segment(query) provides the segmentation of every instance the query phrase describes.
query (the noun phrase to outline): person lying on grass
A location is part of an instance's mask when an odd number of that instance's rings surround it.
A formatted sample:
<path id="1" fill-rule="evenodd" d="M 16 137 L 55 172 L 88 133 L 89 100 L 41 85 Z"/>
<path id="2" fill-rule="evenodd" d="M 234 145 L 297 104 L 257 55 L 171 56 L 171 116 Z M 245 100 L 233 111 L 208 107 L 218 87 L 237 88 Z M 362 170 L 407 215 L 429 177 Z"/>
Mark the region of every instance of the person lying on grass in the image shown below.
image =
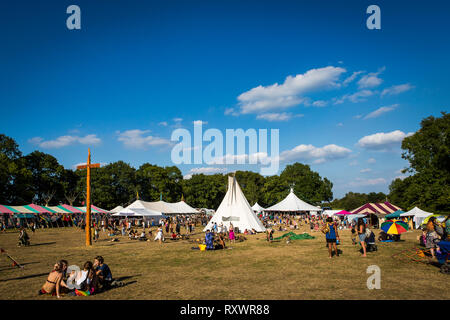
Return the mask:
<path id="1" fill-rule="evenodd" d="M 52 271 L 50 272 L 46 281 L 40 290 L 39 289 L 38 295 L 49 294 L 53 296 L 55 296 L 56 295 L 59 299 L 60 298 L 61 288 L 64 287 L 68 289 L 67 285 L 64 283 L 63 278 L 63 272 L 64 264 L 61 260 L 54 265 L 54 266 Z"/>

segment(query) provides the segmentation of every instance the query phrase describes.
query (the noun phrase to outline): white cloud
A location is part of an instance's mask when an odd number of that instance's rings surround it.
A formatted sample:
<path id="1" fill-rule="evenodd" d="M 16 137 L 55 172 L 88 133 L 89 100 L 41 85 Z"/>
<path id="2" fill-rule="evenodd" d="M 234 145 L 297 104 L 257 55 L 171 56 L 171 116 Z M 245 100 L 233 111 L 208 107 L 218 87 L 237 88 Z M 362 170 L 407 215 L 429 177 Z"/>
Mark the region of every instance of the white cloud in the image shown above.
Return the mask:
<path id="1" fill-rule="evenodd" d="M 290 150 L 283 151 L 280 155 L 280 161 L 308 160 L 315 161 L 315 163 L 322 163 L 326 161 L 338 159 L 347 157 L 352 151 L 348 149 L 334 144 L 327 145 L 322 147 L 317 147 L 310 145 L 301 144 L 297 146 Z"/>
<path id="2" fill-rule="evenodd" d="M 350 82 L 354 81 L 359 74 L 363 73 L 363 71 L 355 71 L 357 72 L 353 72 L 352 75 L 345 79 L 343 82 L 344 85 L 348 85 Z"/>
<path id="3" fill-rule="evenodd" d="M 45 141 L 42 137 L 35 137 L 28 140 L 28 142 L 39 146 L 43 148 L 59 148 L 75 144 L 77 143 L 87 145 L 96 145 L 100 143 L 101 139 L 94 134 L 90 134 L 83 137 L 77 136 L 72 136 L 68 135 L 59 137 L 54 140 L 49 140 Z"/>
<path id="4" fill-rule="evenodd" d="M 314 101 L 312 104 L 313 106 L 318 107 L 323 107 L 327 105 L 328 103 L 327 101 L 319 100 L 318 101 Z"/>
<path id="5" fill-rule="evenodd" d="M 382 97 L 386 95 L 394 95 L 411 90 L 411 89 L 415 87 L 413 86 L 408 83 L 406 84 L 397 85 L 384 89 L 381 94 Z"/>
<path id="6" fill-rule="evenodd" d="M 348 184 L 353 187 L 368 186 L 378 185 L 382 184 L 386 184 L 387 181 L 383 178 L 368 179 L 364 179 L 358 178 Z"/>
<path id="7" fill-rule="evenodd" d="M 372 171 L 373 170 L 369 168 L 365 168 L 365 169 L 360 170 L 360 173 L 367 173 Z"/>
<path id="8" fill-rule="evenodd" d="M 355 160 L 351 162 L 348 164 L 351 166 L 357 166 L 359 164 L 358 161 Z"/>
<path id="9" fill-rule="evenodd" d="M 352 94 L 347 94 L 337 99 L 338 98 L 333 99 L 335 105 L 337 104 L 341 104 L 348 100 L 354 103 L 363 102 L 367 100 L 366 98 L 371 96 L 375 93 L 371 90 L 362 90 Z"/>
<path id="10" fill-rule="evenodd" d="M 172 145 L 171 141 L 163 138 L 156 137 L 149 135 L 145 135 L 151 131 L 147 130 L 142 130 L 137 129 L 133 130 L 129 130 L 122 132 L 118 132 L 119 138 L 118 136 L 118 141 L 122 142 L 125 146 L 129 148 L 144 149 L 147 147 L 151 146 Z"/>
<path id="11" fill-rule="evenodd" d="M 305 116 L 301 114 L 294 115 L 290 113 L 286 113 L 285 112 L 281 113 L 264 113 L 257 116 L 257 120 L 258 119 L 266 120 L 271 122 L 280 121 L 287 121 L 294 117 L 301 117 Z"/>
<path id="12" fill-rule="evenodd" d="M 391 149 L 392 147 L 400 145 L 400 144 L 404 138 L 409 136 L 414 133 L 409 133 L 407 134 L 399 130 L 396 130 L 391 132 L 385 133 L 382 132 L 366 136 L 360 139 L 357 144 L 360 147 L 367 149 L 380 150 L 384 150 Z"/>
<path id="13" fill-rule="evenodd" d="M 288 108 L 299 104 L 307 100 L 302 95 L 314 91 L 327 89 L 340 86 L 339 79 L 340 75 L 346 71 L 345 68 L 329 66 L 317 69 L 312 69 L 303 74 L 298 74 L 295 76 L 288 76 L 282 84 L 277 83 L 267 86 L 259 86 L 245 92 L 238 96 L 239 104 L 241 108 L 240 112 L 243 114 L 265 112 L 270 110 Z"/>
<path id="14" fill-rule="evenodd" d="M 180 122 L 184 119 L 180 118 L 173 118 L 173 121 L 176 122 Z"/>
<path id="15" fill-rule="evenodd" d="M 224 114 L 227 115 L 238 116 L 239 114 L 240 113 L 234 110 L 236 109 L 232 108 L 226 108 Z"/>
<path id="16" fill-rule="evenodd" d="M 386 69 L 383 66 L 378 72 L 374 73 L 370 73 L 366 75 L 365 75 L 358 81 L 358 85 L 360 89 L 367 88 L 371 88 L 379 86 L 382 82 L 383 80 L 377 76 L 381 73 Z"/>
<path id="17" fill-rule="evenodd" d="M 163 126 L 168 126 L 168 123 L 165 121 L 161 122 L 159 122 L 158 125 Z"/>
<path id="18" fill-rule="evenodd" d="M 192 124 L 197 125 L 205 125 L 209 122 L 200 120 L 196 120 L 192 122 L 194 123 Z"/>
<path id="19" fill-rule="evenodd" d="M 370 164 L 372 164 L 376 163 L 376 159 L 372 158 L 370 158 L 366 161 Z"/>
<path id="20" fill-rule="evenodd" d="M 341 122 L 340 122 L 336 125 L 339 127 L 341 127 L 345 125 Z"/>
<path id="21" fill-rule="evenodd" d="M 381 107 L 365 116 L 364 119 L 364 120 L 378 117 L 385 113 L 395 110 L 398 106 L 398 104 L 393 104 L 393 105 Z"/>

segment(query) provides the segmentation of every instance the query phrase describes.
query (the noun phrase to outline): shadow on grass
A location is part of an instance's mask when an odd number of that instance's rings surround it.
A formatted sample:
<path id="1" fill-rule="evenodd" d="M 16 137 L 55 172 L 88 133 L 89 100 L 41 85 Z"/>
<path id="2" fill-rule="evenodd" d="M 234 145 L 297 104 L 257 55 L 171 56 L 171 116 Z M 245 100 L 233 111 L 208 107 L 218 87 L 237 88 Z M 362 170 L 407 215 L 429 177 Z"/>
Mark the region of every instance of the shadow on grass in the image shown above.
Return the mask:
<path id="1" fill-rule="evenodd" d="M 30 247 L 40 246 L 49 245 L 56 244 L 56 242 L 49 242 L 45 243 L 40 243 L 30 244 Z"/>
<path id="2" fill-rule="evenodd" d="M 48 275 L 48 272 L 44 273 L 37 274 L 24 276 L 20 277 L 5 279 L 1 279 L 0 282 L 5 282 L 13 280 L 21 280 L 33 278 Z"/>

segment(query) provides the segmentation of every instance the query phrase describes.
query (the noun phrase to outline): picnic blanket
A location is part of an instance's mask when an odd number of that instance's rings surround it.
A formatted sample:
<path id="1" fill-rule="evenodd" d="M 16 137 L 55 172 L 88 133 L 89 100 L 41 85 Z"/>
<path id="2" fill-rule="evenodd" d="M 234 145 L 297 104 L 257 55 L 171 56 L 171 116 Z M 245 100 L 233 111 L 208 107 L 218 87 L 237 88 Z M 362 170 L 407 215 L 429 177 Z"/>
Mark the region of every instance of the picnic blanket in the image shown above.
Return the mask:
<path id="1" fill-rule="evenodd" d="M 311 239 L 315 239 L 315 237 L 310 235 L 307 233 L 300 234 L 296 234 L 293 232 L 288 232 L 281 236 L 273 239 L 276 240 L 280 240 L 286 237 L 288 237 L 292 240 L 296 240 Z"/>

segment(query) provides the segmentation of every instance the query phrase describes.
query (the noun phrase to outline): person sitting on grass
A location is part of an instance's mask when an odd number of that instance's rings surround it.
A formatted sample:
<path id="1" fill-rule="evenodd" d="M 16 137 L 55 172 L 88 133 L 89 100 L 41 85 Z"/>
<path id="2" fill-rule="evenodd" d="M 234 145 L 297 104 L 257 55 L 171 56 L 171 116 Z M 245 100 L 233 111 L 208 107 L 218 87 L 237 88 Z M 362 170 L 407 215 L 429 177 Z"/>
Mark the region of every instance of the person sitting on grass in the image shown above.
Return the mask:
<path id="1" fill-rule="evenodd" d="M 40 290 L 39 289 L 38 295 L 49 294 L 53 296 L 57 295 L 57 298 L 60 298 L 61 288 L 64 287 L 68 289 L 66 284 L 62 281 L 63 279 L 63 263 L 64 262 L 60 261 L 55 264 L 53 269 L 49 274 L 47 279 L 45 283 Z"/>
<path id="2" fill-rule="evenodd" d="M 28 246 L 30 245 L 29 237 L 24 227 L 23 226 L 20 230 L 19 235 L 19 241 L 18 246 L 23 246 L 21 245 Z"/>
<path id="3" fill-rule="evenodd" d="M 73 294 L 79 296 L 89 296 L 97 292 L 98 292 L 99 288 L 98 277 L 93 264 L 91 261 L 87 261 L 84 265 L 81 274 L 81 279 L 78 280 L 79 289 L 75 289 Z"/>
<path id="4" fill-rule="evenodd" d="M 147 239 L 145 232 L 145 229 L 143 229 L 139 238 L 140 241 L 146 241 Z"/>
<path id="5" fill-rule="evenodd" d="M 108 265 L 104 263 L 104 258 L 101 256 L 97 256 L 94 260 L 94 266 L 97 277 L 98 277 L 99 287 L 100 288 L 104 290 L 110 289 L 110 288 L 118 286 L 123 286 L 123 283 L 119 281 L 113 279 L 111 271 Z"/>
<path id="6" fill-rule="evenodd" d="M 216 250 L 221 249 L 225 249 L 226 247 L 224 238 L 222 234 L 218 234 L 217 244 L 215 245 L 214 249 Z"/>

